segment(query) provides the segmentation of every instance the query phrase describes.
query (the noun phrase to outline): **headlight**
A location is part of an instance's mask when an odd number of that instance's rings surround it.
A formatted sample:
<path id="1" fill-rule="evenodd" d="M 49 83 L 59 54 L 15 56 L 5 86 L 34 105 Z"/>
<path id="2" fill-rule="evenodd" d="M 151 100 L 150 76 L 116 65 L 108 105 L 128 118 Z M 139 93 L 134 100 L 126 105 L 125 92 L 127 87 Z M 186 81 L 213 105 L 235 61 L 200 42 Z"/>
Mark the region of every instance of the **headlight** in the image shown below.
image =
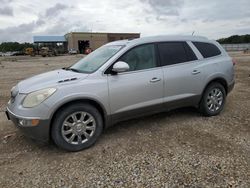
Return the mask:
<path id="1" fill-rule="evenodd" d="M 23 102 L 23 107 L 27 108 L 31 108 L 36 106 L 40 104 L 55 92 L 57 90 L 54 88 L 46 88 L 48 89 L 44 89 L 36 91 L 31 93 L 26 96 Z"/>

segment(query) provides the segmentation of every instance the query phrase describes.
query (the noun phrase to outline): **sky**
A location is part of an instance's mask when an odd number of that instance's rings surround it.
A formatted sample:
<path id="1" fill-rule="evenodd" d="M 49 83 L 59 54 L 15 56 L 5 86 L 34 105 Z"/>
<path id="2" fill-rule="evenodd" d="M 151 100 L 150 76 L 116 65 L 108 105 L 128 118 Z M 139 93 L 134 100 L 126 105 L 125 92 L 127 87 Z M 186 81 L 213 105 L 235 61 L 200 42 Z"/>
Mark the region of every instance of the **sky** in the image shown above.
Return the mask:
<path id="1" fill-rule="evenodd" d="M 166 35 L 191 35 L 194 31 L 194 35 L 200 35 L 205 36 L 211 39 L 217 39 L 237 34 L 250 34 L 250 0 L 154 0 L 66 0 L 0 0 L 0 42 L 16 41 L 19 42 L 33 42 L 33 35 L 63 35 L 69 32 L 136 32 L 141 33 L 141 36 Z"/>

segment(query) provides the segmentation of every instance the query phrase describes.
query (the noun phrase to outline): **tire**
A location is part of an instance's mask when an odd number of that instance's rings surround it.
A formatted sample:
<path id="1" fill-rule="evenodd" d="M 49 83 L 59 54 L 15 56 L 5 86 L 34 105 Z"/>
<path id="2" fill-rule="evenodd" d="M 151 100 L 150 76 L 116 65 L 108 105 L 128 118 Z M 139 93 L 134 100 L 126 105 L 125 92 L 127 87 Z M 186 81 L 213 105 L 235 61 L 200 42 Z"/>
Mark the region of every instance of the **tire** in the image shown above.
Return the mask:
<path id="1" fill-rule="evenodd" d="M 68 106 L 59 111 L 55 116 L 51 130 L 51 135 L 52 139 L 57 146 L 65 150 L 70 151 L 79 151 L 88 148 L 94 144 L 97 140 L 101 134 L 103 130 L 103 122 L 102 117 L 100 113 L 96 108 L 89 104 L 86 103 L 82 104 L 76 104 Z M 71 138 L 74 137 L 74 139 Z"/>
<path id="2" fill-rule="evenodd" d="M 200 100 L 199 111 L 205 116 L 214 116 L 220 114 L 220 113 L 224 108 L 225 103 L 226 99 L 226 92 L 224 86 L 217 82 L 212 82 L 212 83 L 208 85 L 203 94 L 201 101 Z"/>

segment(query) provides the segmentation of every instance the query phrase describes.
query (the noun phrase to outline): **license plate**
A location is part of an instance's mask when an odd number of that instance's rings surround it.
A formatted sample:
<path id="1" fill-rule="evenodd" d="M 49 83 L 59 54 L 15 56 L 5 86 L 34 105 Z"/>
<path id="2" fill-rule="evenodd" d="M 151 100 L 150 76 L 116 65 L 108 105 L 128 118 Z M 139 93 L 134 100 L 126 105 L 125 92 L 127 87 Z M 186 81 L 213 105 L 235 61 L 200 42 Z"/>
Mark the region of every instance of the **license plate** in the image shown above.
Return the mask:
<path id="1" fill-rule="evenodd" d="M 6 110 L 5 112 L 8 120 L 10 120 L 9 114 Z"/>

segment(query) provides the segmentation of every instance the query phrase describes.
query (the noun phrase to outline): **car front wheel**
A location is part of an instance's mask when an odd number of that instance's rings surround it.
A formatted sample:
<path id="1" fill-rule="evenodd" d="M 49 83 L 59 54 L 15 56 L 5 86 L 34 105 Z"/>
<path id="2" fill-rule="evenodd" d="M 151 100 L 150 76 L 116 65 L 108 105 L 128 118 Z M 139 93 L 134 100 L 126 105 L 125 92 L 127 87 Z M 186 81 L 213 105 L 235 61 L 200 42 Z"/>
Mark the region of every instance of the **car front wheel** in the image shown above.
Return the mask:
<path id="1" fill-rule="evenodd" d="M 103 124 L 102 117 L 97 109 L 91 105 L 87 104 L 75 104 L 65 108 L 61 110 L 57 113 L 53 122 L 51 133 L 52 138 L 56 145 L 63 149 L 70 151 L 77 151 L 85 149 L 93 145 L 101 134 L 103 129 Z"/>

